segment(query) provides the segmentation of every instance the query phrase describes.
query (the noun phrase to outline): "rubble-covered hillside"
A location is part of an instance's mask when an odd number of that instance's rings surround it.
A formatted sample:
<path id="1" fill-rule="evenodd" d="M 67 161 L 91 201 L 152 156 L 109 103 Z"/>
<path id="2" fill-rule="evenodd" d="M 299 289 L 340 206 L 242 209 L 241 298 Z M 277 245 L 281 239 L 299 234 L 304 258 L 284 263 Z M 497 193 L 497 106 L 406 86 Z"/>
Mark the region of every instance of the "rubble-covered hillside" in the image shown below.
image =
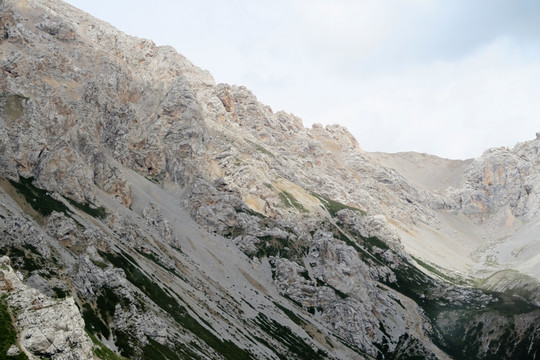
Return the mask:
<path id="1" fill-rule="evenodd" d="M 216 84 L 210 74 L 198 68 L 170 47 L 158 47 L 149 40 L 134 38 L 58 0 L 0 0 L 0 356 L 16 359 L 123 359 L 522 359 L 540 357 L 540 246 L 537 240 L 540 198 L 539 140 L 528 141 L 512 149 L 492 149 L 476 160 L 452 161 L 420 154 L 366 154 L 347 130 L 339 125 L 306 129 L 299 118 L 263 105 L 244 87 Z"/>

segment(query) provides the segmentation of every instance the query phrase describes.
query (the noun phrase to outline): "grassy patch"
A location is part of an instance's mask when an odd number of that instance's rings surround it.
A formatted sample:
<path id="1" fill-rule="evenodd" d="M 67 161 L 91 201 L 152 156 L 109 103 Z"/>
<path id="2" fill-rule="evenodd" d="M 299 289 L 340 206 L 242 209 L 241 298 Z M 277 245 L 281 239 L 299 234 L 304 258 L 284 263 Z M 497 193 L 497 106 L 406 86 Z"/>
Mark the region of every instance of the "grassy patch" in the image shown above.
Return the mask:
<path id="1" fill-rule="evenodd" d="M 61 288 L 57 287 L 53 287 L 52 289 L 54 293 L 54 297 L 59 298 L 57 299 L 62 299 L 67 297 L 68 295 L 69 297 L 69 291 L 67 291 Z"/>
<path id="2" fill-rule="evenodd" d="M 27 250 L 26 251 L 27 246 L 23 246 L 23 249 L 15 247 L 8 247 L 6 253 L 11 258 L 11 262 L 12 266 L 15 270 L 25 271 L 29 273 L 35 271 L 39 271 L 40 275 L 44 277 L 49 278 L 56 274 L 54 265 L 52 264 L 43 257 L 37 255 Z"/>
<path id="3" fill-rule="evenodd" d="M 412 338 L 407 332 L 398 339 L 398 343 L 395 348 L 392 352 L 387 352 L 388 348 L 385 343 L 379 348 L 383 348 L 383 352 L 386 358 L 394 359 L 399 360 L 425 360 L 427 359 L 425 355 L 426 349 L 422 343 L 416 339 Z"/>
<path id="4" fill-rule="evenodd" d="M 242 165 L 243 163 L 243 161 L 242 161 L 236 157 L 235 158 L 234 166 L 238 166 L 237 167 Z"/>
<path id="5" fill-rule="evenodd" d="M 230 239 L 233 239 L 241 235 L 244 235 L 245 233 L 245 229 L 241 227 L 232 226 L 228 226 L 227 230 L 222 234 L 222 236 Z"/>
<path id="6" fill-rule="evenodd" d="M 191 359 L 196 360 L 200 359 L 200 357 L 184 345 L 180 344 L 177 345 L 173 348 L 163 345 L 153 339 L 148 338 L 149 344 L 143 347 L 143 354 L 142 358 L 146 360 L 174 360 Z"/>
<path id="7" fill-rule="evenodd" d="M 435 286 L 431 278 L 413 265 L 408 263 L 404 263 L 398 268 L 393 270 L 397 280 L 396 282 L 385 282 L 385 284 L 406 296 L 412 299 L 428 313 L 428 316 L 432 317 L 436 307 L 438 307 L 434 301 L 429 301 L 427 297 L 431 288 Z"/>
<path id="8" fill-rule="evenodd" d="M 32 257 L 27 257 L 23 258 L 23 264 L 22 269 L 27 271 L 29 272 L 36 271 L 42 269 L 42 266 Z"/>
<path id="9" fill-rule="evenodd" d="M 290 256 L 291 248 L 293 244 L 287 239 L 279 238 L 269 236 L 259 237 L 260 240 L 262 241 L 258 243 L 258 250 L 256 255 L 259 259 L 265 257 L 275 256 L 279 256 L 285 258 L 289 258 Z"/>
<path id="10" fill-rule="evenodd" d="M 330 288 L 342 299 L 344 299 L 348 297 L 349 296 L 331 285 L 328 284 L 324 281 L 317 278 L 316 281 L 318 286 L 325 286 Z"/>
<path id="11" fill-rule="evenodd" d="M 280 294 L 280 295 L 288 300 L 295 305 L 300 308 L 304 308 L 304 306 L 299 302 L 293 299 L 288 295 L 283 293 Z"/>
<path id="12" fill-rule="evenodd" d="M 114 315 L 116 306 L 118 304 L 120 304 L 122 308 L 126 309 L 129 307 L 130 303 L 128 299 L 118 296 L 111 288 L 107 287 L 102 287 L 99 292 L 96 303 L 100 313 L 102 319 L 107 320 L 110 318 L 112 319 Z"/>
<path id="13" fill-rule="evenodd" d="M 94 348 L 93 351 L 96 356 L 100 359 L 105 360 L 127 360 L 127 358 L 118 355 L 98 340 L 90 331 L 86 330 L 86 331 L 88 335 L 91 339 L 94 344 Z"/>
<path id="14" fill-rule="evenodd" d="M 382 250 L 389 250 L 390 248 L 387 243 L 374 236 L 368 237 L 363 236 L 356 230 L 346 226 L 345 228 L 357 241 L 371 252 L 374 252 L 374 247 L 378 248 Z M 382 261 L 384 259 L 378 259 Z"/>
<path id="15" fill-rule="evenodd" d="M 108 264 L 105 263 L 100 261 L 95 260 L 91 260 L 94 265 L 102 269 L 104 269 L 108 267 Z"/>
<path id="16" fill-rule="evenodd" d="M 7 295 L 3 295 L 0 299 L 0 357 L 4 358 L 5 354 L 12 345 L 16 344 L 17 334 L 12 322 L 7 303 L 6 299 Z M 24 359 L 28 359 L 24 353 L 20 353 L 19 355 L 8 358 L 11 359 L 15 359 L 19 360 Z"/>
<path id="17" fill-rule="evenodd" d="M 307 213 L 308 211 L 302 204 L 298 202 L 294 196 L 286 191 L 281 191 L 278 195 L 278 196 L 282 202 L 283 202 L 286 207 L 292 207 L 296 208 L 299 212 Z"/>
<path id="18" fill-rule="evenodd" d="M 492 323 L 489 320 L 485 323 L 486 313 L 479 317 L 482 312 L 467 310 L 457 310 L 441 314 L 438 320 L 442 319 L 445 342 L 442 346 L 447 353 L 454 358 L 465 359 L 530 359 L 534 358 L 535 349 L 540 349 L 540 338 L 536 336 L 537 330 L 534 322 L 527 328 L 518 333 L 515 327 L 515 319 L 511 317 L 499 318 L 498 322 Z M 491 340 L 486 339 L 486 334 L 491 334 Z"/>
<path id="19" fill-rule="evenodd" d="M 299 241 L 294 242 L 289 239 L 285 239 L 280 237 L 264 236 L 259 236 L 258 239 L 262 241 L 257 242 L 257 251 L 254 255 L 260 259 L 264 257 L 272 257 L 270 256 L 285 258 L 294 261 L 298 261 L 310 249 L 303 245 L 306 243 Z M 299 273 L 299 275 L 309 280 L 308 274 L 304 273 Z"/>
<path id="20" fill-rule="evenodd" d="M 363 242 L 370 251 L 373 247 L 377 247 L 383 250 L 387 250 L 391 248 L 383 241 L 376 237 L 359 237 L 361 238 Z"/>
<path id="21" fill-rule="evenodd" d="M 278 303 L 277 302 L 273 302 L 275 306 L 279 308 L 281 310 L 295 323 L 300 326 L 304 326 L 306 323 L 302 318 L 297 315 L 292 311 L 284 307 Z"/>
<path id="22" fill-rule="evenodd" d="M 182 360 L 177 353 L 166 346 L 165 346 L 150 338 L 149 339 L 149 344 L 143 348 L 143 359 L 154 360 L 168 359 L 171 360 Z"/>
<path id="23" fill-rule="evenodd" d="M 187 312 L 186 308 L 178 303 L 173 297 L 167 294 L 164 290 L 151 280 L 141 271 L 136 267 L 133 259 L 126 254 L 121 255 L 112 253 L 99 252 L 101 256 L 108 259 L 113 265 L 124 270 L 128 280 L 142 291 L 157 305 L 172 316 L 178 324 L 198 337 L 219 354 L 225 358 L 231 360 L 243 360 L 252 359 L 251 354 L 245 350 L 240 348 L 230 341 L 226 340 L 222 341 Z M 120 334 L 124 341 L 129 343 L 129 339 L 126 338 L 125 334 Z"/>
<path id="24" fill-rule="evenodd" d="M 103 321 L 96 313 L 92 308 L 90 304 L 84 302 L 82 311 L 82 315 L 85 322 L 85 327 L 87 331 L 96 334 L 101 334 L 104 338 L 108 339 L 110 336 L 110 331 L 108 326 Z"/>
<path id="25" fill-rule="evenodd" d="M 9 180 L 10 184 L 22 195 L 27 203 L 38 213 L 43 216 L 48 216 L 54 212 L 63 213 L 67 216 L 73 218 L 71 210 L 62 202 L 53 198 L 47 190 L 36 187 L 33 183 L 34 178 L 32 177 L 27 178 L 19 177 L 19 182 Z M 66 198 L 73 206 L 83 211 L 96 218 L 102 219 L 106 217 L 106 210 L 102 207 L 95 207 L 91 202 L 81 203 L 71 199 Z M 79 222 L 75 220 L 78 226 L 84 228 Z"/>
<path id="26" fill-rule="evenodd" d="M 487 306 L 486 310 L 491 311 L 495 311 L 505 316 L 510 317 L 523 314 L 530 313 L 534 311 L 540 311 L 540 307 L 533 304 L 519 297 L 509 295 L 502 293 L 497 293 L 489 291 L 485 291 L 490 294 L 498 299 L 498 300 L 492 303 Z"/>
<path id="27" fill-rule="evenodd" d="M 245 213 L 249 215 L 258 217 L 262 219 L 266 219 L 267 218 L 265 215 L 251 209 L 247 206 L 243 206 L 239 208 L 235 208 L 235 211 L 241 213 Z"/>
<path id="28" fill-rule="evenodd" d="M 315 306 L 309 306 L 311 307 L 307 307 L 306 309 L 310 314 L 315 315 L 316 312 L 322 313 L 324 312 L 324 308 L 322 306 L 318 306 L 314 307 Z"/>
<path id="29" fill-rule="evenodd" d="M 80 203 L 72 199 L 68 198 L 66 198 L 73 206 L 85 212 L 95 218 L 104 219 L 107 215 L 107 213 L 104 207 L 96 207 L 95 205 L 88 201 L 84 203 Z"/>
<path id="30" fill-rule="evenodd" d="M 298 274 L 308 281 L 311 281 L 311 279 L 309 275 L 309 272 L 306 270 L 298 272 Z"/>
<path id="31" fill-rule="evenodd" d="M 310 190 L 310 194 L 318 199 L 325 207 L 332 217 L 335 217 L 336 215 L 340 210 L 347 209 L 355 211 L 361 214 L 362 215 L 366 215 L 366 212 L 358 208 L 345 205 L 341 203 L 323 196 L 311 191 Z"/>
<path id="32" fill-rule="evenodd" d="M 178 276 L 177 272 L 174 268 L 170 268 L 164 265 L 159 259 L 153 252 L 149 252 L 149 253 L 141 251 L 137 249 L 136 251 L 140 254 L 153 262 L 165 270 L 174 274 Z"/>
<path id="33" fill-rule="evenodd" d="M 371 247 L 367 246 L 366 241 L 363 237 L 354 237 L 346 233 L 336 225 L 327 222 L 335 238 L 339 239 L 344 242 L 349 246 L 353 247 L 359 254 L 361 258 L 366 260 L 370 260 L 380 265 L 385 265 L 383 259 L 381 259 L 360 246 L 356 241 L 360 240 L 362 244 L 371 250 Z M 324 222 L 321 226 L 325 226 Z"/>
<path id="34" fill-rule="evenodd" d="M 115 340 L 115 344 L 120 351 L 121 355 L 127 358 L 132 359 L 136 358 L 136 348 L 140 345 L 137 339 L 125 332 L 120 330 L 114 330 Z"/>
<path id="35" fill-rule="evenodd" d="M 22 247 L 28 250 L 34 254 L 40 256 L 42 256 L 41 255 L 35 246 L 34 246 L 30 244 L 22 244 Z"/>
<path id="36" fill-rule="evenodd" d="M 434 266 L 430 265 L 429 263 L 425 262 L 418 258 L 412 255 L 410 256 L 421 266 L 427 270 L 443 279 L 452 284 L 459 285 L 465 285 L 468 283 L 467 282 L 450 276 L 444 273 L 440 270 Z"/>
<path id="37" fill-rule="evenodd" d="M 260 152 L 270 156 L 273 158 L 275 158 L 275 155 L 268 150 L 262 146 L 255 143 L 249 140 L 245 140 L 252 145 Z"/>
<path id="38" fill-rule="evenodd" d="M 530 329 L 528 334 L 521 334 L 521 342 L 512 326 L 516 316 L 522 314 L 530 314 L 537 317 L 540 308 L 519 298 L 499 293 L 484 291 L 467 292 L 466 298 L 453 299 L 440 294 L 440 288 L 447 286 L 427 275 L 410 263 L 405 262 L 393 270 L 398 281 L 386 284 L 412 299 L 425 311 L 427 316 L 431 319 L 441 337 L 434 336 L 433 342 L 454 358 L 475 360 L 479 358 L 493 359 L 512 358 L 527 358 L 527 349 L 540 342 L 533 339 L 534 330 Z M 480 341 L 491 331 L 501 330 L 506 331 L 505 336 L 499 336 L 495 344 L 487 350 L 486 355 L 477 355 L 487 346 Z M 499 319 L 502 314 L 505 324 L 498 324 L 495 328 L 487 329 L 481 323 L 482 319 L 490 318 Z M 486 300 L 485 294 L 491 295 L 496 301 Z"/>
<path id="39" fill-rule="evenodd" d="M 154 176 L 146 176 L 146 179 L 154 183 L 159 185 L 159 178 Z"/>
<path id="40" fill-rule="evenodd" d="M 285 355 L 289 353 L 295 354 L 295 358 L 305 360 L 321 360 L 327 358 L 327 354 L 320 349 L 315 349 L 300 337 L 292 332 L 289 328 L 280 324 L 274 320 L 269 318 L 262 313 L 259 313 L 256 318 L 255 323 L 268 335 L 282 344 L 288 351 Z"/>
<path id="41" fill-rule="evenodd" d="M 273 346 L 267 341 L 264 339 L 257 336 L 254 336 L 254 339 L 265 346 L 266 347 L 273 352 L 273 354 L 277 356 L 280 360 L 290 360 L 290 358 L 285 355 L 281 354 L 280 351 Z"/>
<path id="42" fill-rule="evenodd" d="M 51 197 L 48 191 L 43 189 L 38 188 L 32 184 L 34 177 L 27 178 L 21 177 L 19 182 L 9 180 L 12 186 L 24 197 L 26 202 L 36 211 L 43 216 L 49 216 L 54 211 L 65 214 L 69 216 L 71 212 L 65 204 Z"/>

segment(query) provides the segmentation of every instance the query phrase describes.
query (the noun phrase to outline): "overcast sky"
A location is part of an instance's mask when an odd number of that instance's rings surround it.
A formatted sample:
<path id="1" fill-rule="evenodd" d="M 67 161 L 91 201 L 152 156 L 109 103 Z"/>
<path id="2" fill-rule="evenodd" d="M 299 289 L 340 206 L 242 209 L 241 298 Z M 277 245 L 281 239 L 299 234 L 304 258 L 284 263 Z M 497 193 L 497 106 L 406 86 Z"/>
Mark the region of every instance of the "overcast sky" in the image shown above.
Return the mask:
<path id="1" fill-rule="evenodd" d="M 244 85 L 253 91 L 259 100 L 276 110 L 285 110 L 301 117 L 307 127 L 315 123 L 344 125 L 353 133 L 364 150 L 389 152 L 408 151 L 425 152 L 448 158 L 467 158 L 480 156 L 487 147 L 504 146 L 512 147 L 516 142 L 533 139 L 540 128 L 540 0 L 231 0 L 227 1 L 207 0 L 188 1 L 166 0 L 67 0 L 72 4 L 132 35 L 151 39 L 159 45 L 171 45 L 197 65 L 210 71 L 218 82 Z"/>

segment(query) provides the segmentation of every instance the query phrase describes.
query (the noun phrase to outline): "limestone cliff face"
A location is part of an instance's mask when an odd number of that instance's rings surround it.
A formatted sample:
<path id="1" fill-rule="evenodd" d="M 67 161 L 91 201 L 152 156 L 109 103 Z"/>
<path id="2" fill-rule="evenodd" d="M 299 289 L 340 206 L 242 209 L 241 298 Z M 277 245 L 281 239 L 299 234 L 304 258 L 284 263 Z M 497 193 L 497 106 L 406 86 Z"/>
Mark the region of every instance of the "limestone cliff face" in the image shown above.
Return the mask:
<path id="1" fill-rule="evenodd" d="M 535 217 L 540 209 L 539 187 L 539 157 L 540 143 L 537 139 L 529 142 L 519 144 L 513 149 L 501 148 L 488 150 L 472 165 L 467 177 L 467 183 L 461 191 L 459 201 L 464 213 L 472 215 L 478 215 L 480 219 L 484 219 L 488 216 L 490 211 L 496 210 L 508 204 L 514 216 L 525 221 L 529 221 Z"/>
<path id="2" fill-rule="evenodd" d="M 419 357 L 445 359 L 451 355 L 467 358 L 536 356 L 539 346 L 538 314 L 534 280 L 528 279 L 526 296 L 516 299 L 501 293 L 510 289 L 494 277 L 485 284 L 502 292 L 494 293 L 457 285 L 476 272 L 447 276 L 438 250 L 426 257 L 413 244 L 423 244 L 421 234 L 429 234 L 433 244 L 446 241 L 454 229 L 473 229 L 468 233 L 489 238 L 464 258 L 476 260 L 488 276 L 505 266 L 528 273 L 538 261 L 532 256 L 522 270 L 502 259 L 492 266 L 492 242 L 503 238 L 503 232 L 490 232 L 506 210 L 509 229 L 529 247 L 535 221 L 538 209 L 538 139 L 510 149 L 491 150 L 475 161 L 452 163 L 432 157 L 421 158 L 429 164 L 423 174 L 397 166 L 392 155 L 366 154 L 348 131 L 339 125 L 304 127 L 301 120 L 292 114 L 272 111 L 244 87 L 216 84 L 208 72 L 200 70 L 170 47 L 158 47 L 150 41 L 131 37 L 58 0 L 4 0 L 0 5 L 0 233 L 0 251 L 11 259 L 12 266 L 24 274 L 28 285 L 51 297 L 73 296 L 61 303 L 78 304 L 87 331 L 95 338 L 94 355 L 102 357 L 113 352 L 132 358 L 213 358 L 236 359 L 265 358 L 326 359 Z M 490 331 L 497 326 L 513 335 L 501 340 Z M 73 313 L 68 328 L 81 329 L 80 319 Z M 440 179 L 425 180 L 436 162 Z M 415 161 L 415 154 L 403 155 L 398 162 Z M 20 334 L 27 330 L 23 322 L 15 324 Z M 433 182 L 452 184 L 452 188 L 433 186 Z M 467 344 L 466 354 L 452 352 Z M 501 309 L 507 312 L 507 321 L 500 320 Z M 465 330 L 473 338 L 455 336 Z M 73 350 L 73 358 L 86 358 Z"/>
<path id="3" fill-rule="evenodd" d="M 19 346 L 24 353 L 32 359 L 37 359 L 43 357 L 60 360 L 83 359 L 93 359 L 91 340 L 84 330 L 84 322 L 72 298 L 60 300 L 51 299 L 38 291 L 23 284 L 21 280 L 11 267 L 9 258 L 3 255 L 0 259 L 0 293 L 6 296 L 7 303 L 14 313 L 15 322 L 20 332 Z"/>

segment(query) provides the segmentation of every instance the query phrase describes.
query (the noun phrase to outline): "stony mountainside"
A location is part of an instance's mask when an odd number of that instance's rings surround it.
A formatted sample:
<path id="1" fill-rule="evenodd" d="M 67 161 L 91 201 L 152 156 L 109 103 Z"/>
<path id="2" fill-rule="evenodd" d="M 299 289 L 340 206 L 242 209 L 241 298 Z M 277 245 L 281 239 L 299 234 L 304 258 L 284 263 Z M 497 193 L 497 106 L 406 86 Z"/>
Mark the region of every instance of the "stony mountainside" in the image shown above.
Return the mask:
<path id="1" fill-rule="evenodd" d="M 58 0 L 0 0 L 0 198 L 1 308 L 2 330 L 0 356 L 9 352 L 15 358 L 85 359 L 89 358 L 178 359 L 450 359 L 530 359 L 540 355 L 540 246 L 537 238 L 540 215 L 539 139 L 520 144 L 513 149 L 492 149 L 476 160 L 452 161 L 421 154 L 372 154 L 363 152 L 351 134 L 340 125 L 304 127 L 298 117 L 263 106 L 247 88 L 215 83 L 210 73 L 199 69 L 170 47 L 156 47 L 151 41 L 131 37 Z"/>

